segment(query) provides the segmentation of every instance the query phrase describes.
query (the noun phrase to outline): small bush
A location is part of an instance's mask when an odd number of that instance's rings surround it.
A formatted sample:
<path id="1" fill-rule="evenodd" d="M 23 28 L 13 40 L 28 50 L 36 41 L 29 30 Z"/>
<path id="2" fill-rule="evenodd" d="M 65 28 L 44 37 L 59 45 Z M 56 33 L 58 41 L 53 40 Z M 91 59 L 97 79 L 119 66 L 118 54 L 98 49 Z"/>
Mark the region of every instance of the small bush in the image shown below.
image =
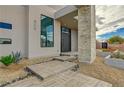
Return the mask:
<path id="1" fill-rule="evenodd" d="M 13 63 L 14 61 L 14 60 L 13 56 L 9 55 L 7 56 L 3 56 L 0 58 L 0 62 L 1 62 L 5 65 L 7 66 Z"/>
<path id="2" fill-rule="evenodd" d="M 111 57 L 114 58 L 124 59 L 124 54 L 119 53 L 121 52 L 117 52 L 113 54 L 112 53 Z"/>

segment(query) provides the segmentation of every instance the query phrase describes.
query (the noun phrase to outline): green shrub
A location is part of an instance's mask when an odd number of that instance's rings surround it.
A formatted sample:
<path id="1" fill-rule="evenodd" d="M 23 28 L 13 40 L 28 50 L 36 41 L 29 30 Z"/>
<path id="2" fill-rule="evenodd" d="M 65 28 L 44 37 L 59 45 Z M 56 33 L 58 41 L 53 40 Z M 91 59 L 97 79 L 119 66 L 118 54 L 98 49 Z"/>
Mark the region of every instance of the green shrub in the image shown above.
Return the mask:
<path id="1" fill-rule="evenodd" d="M 0 58 L 0 62 L 1 62 L 5 65 L 7 66 L 13 63 L 14 61 L 14 60 L 13 56 L 9 55 L 7 56 L 3 56 Z"/>
<path id="2" fill-rule="evenodd" d="M 123 38 L 119 36 L 114 36 L 110 38 L 109 37 L 108 42 L 111 44 L 120 44 L 124 43 L 124 38 Z"/>

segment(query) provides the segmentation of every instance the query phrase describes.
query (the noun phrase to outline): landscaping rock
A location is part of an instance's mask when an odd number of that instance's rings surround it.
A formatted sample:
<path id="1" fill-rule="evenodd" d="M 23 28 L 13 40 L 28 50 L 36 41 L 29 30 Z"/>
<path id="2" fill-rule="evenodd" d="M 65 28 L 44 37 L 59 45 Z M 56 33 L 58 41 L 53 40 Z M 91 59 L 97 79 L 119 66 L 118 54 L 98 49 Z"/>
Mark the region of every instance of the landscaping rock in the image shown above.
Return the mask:
<path id="1" fill-rule="evenodd" d="M 5 65 L 4 64 L 0 62 L 0 67 L 4 67 Z"/>

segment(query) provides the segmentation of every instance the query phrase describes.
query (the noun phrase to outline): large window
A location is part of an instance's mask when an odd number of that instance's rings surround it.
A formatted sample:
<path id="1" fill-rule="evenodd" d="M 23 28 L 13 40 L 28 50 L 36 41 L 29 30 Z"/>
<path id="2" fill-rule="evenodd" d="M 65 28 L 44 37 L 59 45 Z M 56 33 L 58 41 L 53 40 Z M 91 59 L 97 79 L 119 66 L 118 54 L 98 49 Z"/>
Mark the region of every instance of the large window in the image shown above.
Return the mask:
<path id="1" fill-rule="evenodd" d="M 48 17 L 43 15 L 41 15 L 41 47 L 53 47 L 54 45 L 54 22 L 53 18 Z"/>

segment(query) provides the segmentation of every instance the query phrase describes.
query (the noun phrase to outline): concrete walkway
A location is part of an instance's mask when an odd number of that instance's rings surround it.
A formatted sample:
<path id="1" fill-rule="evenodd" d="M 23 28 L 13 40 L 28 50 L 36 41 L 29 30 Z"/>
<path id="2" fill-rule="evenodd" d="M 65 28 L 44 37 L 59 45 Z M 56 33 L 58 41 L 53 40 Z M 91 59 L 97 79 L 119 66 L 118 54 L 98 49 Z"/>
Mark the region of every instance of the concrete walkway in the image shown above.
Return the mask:
<path id="1" fill-rule="evenodd" d="M 65 71 L 71 69 L 76 68 L 74 67 L 78 64 L 69 62 L 65 61 L 67 62 L 63 62 L 56 60 L 54 60 L 52 61 L 39 64 L 37 64 L 30 66 L 27 67 L 28 71 L 32 72 L 34 74 L 40 78 L 43 79 L 47 78 L 54 75 Z"/>
<path id="2" fill-rule="evenodd" d="M 32 72 L 34 75 L 24 79 L 11 84 L 7 85 L 7 87 L 110 87 L 113 85 L 106 82 L 90 77 L 80 73 L 77 71 L 75 72 L 71 70 L 75 68 L 76 68 L 77 64 L 75 63 L 70 62 L 66 61 L 62 62 L 63 61 L 54 60 L 52 61 L 39 64 L 37 64 L 30 66 L 27 67 L 28 71 Z"/>
<path id="3" fill-rule="evenodd" d="M 112 85 L 106 82 L 93 78 L 90 77 L 79 73 L 68 70 L 69 71 L 66 71 L 57 75 L 50 77 L 44 80 L 43 81 L 35 77 L 30 77 L 20 81 L 14 83 L 7 86 L 8 87 L 111 87 Z"/>

